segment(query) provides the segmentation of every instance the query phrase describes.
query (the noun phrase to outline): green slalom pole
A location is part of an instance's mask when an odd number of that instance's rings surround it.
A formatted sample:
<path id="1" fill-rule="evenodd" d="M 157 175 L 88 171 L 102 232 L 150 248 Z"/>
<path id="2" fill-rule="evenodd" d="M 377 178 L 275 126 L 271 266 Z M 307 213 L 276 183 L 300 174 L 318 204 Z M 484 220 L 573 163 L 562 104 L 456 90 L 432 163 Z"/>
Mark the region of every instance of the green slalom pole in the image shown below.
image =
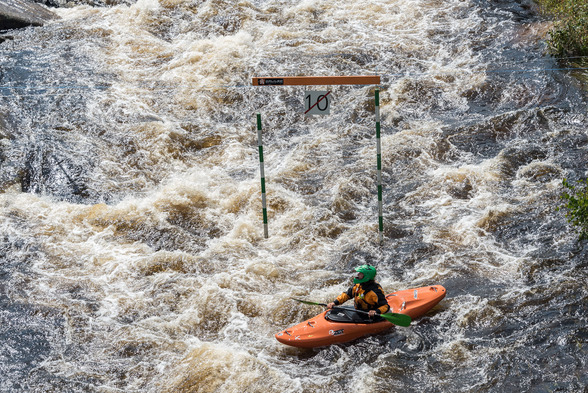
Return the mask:
<path id="1" fill-rule="evenodd" d="M 264 229 L 264 238 L 268 239 L 268 222 L 266 200 L 265 178 L 264 169 L 263 151 L 262 138 L 262 131 L 261 114 L 257 112 L 257 122 L 258 142 L 260 165 L 261 187 L 262 199 L 263 221 Z"/>
<path id="2" fill-rule="evenodd" d="M 382 245 L 383 243 L 383 218 L 382 195 L 382 163 L 381 154 L 380 117 L 379 92 L 379 88 L 375 88 L 375 103 L 376 125 L 376 132 L 377 154 L 377 177 L 378 199 L 378 211 L 379 233 L 379 244 Z"/>

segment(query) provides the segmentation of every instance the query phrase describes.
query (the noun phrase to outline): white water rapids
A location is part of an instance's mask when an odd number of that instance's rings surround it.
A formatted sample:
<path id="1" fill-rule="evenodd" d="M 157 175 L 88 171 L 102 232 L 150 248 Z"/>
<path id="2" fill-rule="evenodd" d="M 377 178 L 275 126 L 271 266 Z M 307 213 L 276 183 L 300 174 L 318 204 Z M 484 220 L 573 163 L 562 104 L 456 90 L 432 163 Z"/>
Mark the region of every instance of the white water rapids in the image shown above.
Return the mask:
<path id="1" fill-rule="evenodd" d="M 97 7 L 82 5 L 55 10 L 63 18 L 46 26 L 15 31 L 0 46 L 0 177 L 1 257 L 0 284 L 0 391 L 63 392 L 417 392 L 585 391 L 587 383 L 587 253 L 557 208 L 563 178 L 585 179 L 588 141 L 585 94 L 576 80 L 543 52 L 545 26 L 526 1 L 437 0 L 321 1 L 140 0 L 134 4 Z M 372 262 L 385 292 L 440 283 L 449 294 L 439 306 L 410 326 L 348 344 L 301 351 L 278 343 L 273 334 L 320 312 L 321 308 L 296 304 L 290 296 L 325 303 L 347 288 L 354 266 Z M 374 86 L 319 86 L 315 89 L 333 91 L 330 116 L 303 116 L 303 87 L 252 87 L 251 76 L 382 75 L 381 96 L 384 202 L 384 245 L 378 247 Z M 270 239 L 263 238 L 256 114 L 262 113 Z"/>

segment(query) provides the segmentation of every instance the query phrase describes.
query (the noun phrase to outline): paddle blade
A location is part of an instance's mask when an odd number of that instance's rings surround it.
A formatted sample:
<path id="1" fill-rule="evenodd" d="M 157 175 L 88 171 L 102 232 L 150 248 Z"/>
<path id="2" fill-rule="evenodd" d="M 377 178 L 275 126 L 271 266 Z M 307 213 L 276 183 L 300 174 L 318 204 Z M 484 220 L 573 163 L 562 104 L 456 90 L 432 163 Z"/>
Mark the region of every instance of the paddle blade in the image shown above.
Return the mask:
<path id="1" fill-rule="evenodd" d="M 411 317 L 407 315 L 403 314 L 395 313 L 386 313 L 384 314 L 380 314 L 381 317 L 394 324 L 400 326 L 404 327 L 408 327 L 410 325 L 411 321 Z"/>
<path id="2" fill-rule="evenodd" d="M 327 306 L 326 304 L 313 302 L 302 300 L 301 299 L 291 298 L 293 300 L 303 303 L 303 304 L 312 305 Z"/>

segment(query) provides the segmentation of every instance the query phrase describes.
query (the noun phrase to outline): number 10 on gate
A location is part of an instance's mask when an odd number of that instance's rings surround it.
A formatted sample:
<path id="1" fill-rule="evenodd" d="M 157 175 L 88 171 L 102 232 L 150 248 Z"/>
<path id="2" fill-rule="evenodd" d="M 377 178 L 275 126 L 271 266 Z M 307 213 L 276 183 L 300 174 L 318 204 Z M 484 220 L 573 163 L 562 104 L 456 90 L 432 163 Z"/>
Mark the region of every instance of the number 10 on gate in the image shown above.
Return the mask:
<path id="1" fill-rule="evenodd" d="M 328 115 L 330 112 L 330 104 L 332 96 L 330 95 L 331 91 L 306 91 L 304 97 L 304 105 L 305 115 Z"/>

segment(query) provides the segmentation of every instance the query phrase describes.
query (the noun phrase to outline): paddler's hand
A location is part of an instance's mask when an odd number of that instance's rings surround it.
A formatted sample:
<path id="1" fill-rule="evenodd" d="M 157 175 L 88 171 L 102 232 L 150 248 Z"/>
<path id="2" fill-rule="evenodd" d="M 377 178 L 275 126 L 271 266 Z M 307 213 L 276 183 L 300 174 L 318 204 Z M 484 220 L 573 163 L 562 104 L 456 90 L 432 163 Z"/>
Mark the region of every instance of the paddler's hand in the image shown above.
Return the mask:
<path id="1" fill-rule="evenodd" d="M 335 305 L 335 303 L 333 302 L 327 304 L 327 309 L 332 309 Z"/>
<path id="2" fill-rule="evenodd" d="M 374 310 L 370 310 L 368 313 L 369 317 L 372 318 L 376 315 L 376 311 Z"/>

